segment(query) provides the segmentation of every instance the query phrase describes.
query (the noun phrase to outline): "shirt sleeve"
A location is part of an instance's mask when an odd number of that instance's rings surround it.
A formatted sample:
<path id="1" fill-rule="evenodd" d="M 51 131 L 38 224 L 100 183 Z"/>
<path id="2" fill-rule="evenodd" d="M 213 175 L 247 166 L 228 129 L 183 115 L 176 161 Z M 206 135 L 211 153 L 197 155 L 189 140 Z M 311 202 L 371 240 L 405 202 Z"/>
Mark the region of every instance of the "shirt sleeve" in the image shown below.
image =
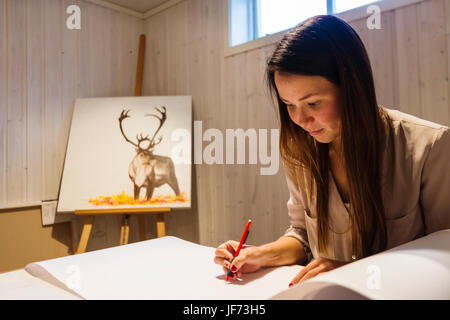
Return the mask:
<path id="1" fill-rule="evenodd" d="M 306 263 L 310 262 L 312 258 L 306 227 L 305 218 L 305 210 L 306 196 L 304 192 L 296 185 L 290 175 L 286 173 L 287 186 L 289 190 L 290 196 L 287 202 L 288 213 L 290 222 L 290 226 L 285 232 L 283 236 L 293 237 L 300 241 L 304 247 L 307 258 Z"/>
<path id="2" fill-rule="evenodd" d="M 425 226 L 425 233 L 428 234 L 440 230 L 450 228 L 450 137 L 450 131 L 448 127 L 444 127 L 439 130 L 436 138 L 429 151 L 423 167 L 421 183 L 420 201 L 422 208 Z"/>

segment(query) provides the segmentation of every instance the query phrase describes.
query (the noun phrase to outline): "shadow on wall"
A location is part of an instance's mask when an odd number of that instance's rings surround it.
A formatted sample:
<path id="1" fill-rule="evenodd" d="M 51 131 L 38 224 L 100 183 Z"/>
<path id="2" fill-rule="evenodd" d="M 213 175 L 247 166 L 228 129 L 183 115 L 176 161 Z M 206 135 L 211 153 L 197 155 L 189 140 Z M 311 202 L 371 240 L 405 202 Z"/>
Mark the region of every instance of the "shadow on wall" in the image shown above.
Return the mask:
<path id="1" fill-rule="evenodd" d="M 41 207 L 36 205 L 36 207 L 0 210 L 0 272 L 5 272 L 24 268 L 27 263 L 66 256 L 72 253 L 72 243 L 70 222 L 59 223 L 51 226 L 42 226 Z"/>

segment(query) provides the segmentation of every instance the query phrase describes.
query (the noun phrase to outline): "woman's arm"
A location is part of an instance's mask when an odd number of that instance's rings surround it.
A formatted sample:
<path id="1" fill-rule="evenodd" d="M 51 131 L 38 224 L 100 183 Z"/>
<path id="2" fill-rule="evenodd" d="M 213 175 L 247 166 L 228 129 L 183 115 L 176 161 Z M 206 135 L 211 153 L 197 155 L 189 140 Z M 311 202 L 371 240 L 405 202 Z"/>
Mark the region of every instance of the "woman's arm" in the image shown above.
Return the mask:
<path id="1" fill-rule="evenodd" d="M 263 266 L 266 267 L 279 266 L 295 264 L 303 264 L 306 260 L 306 253 L 304 248 L 301 242 L 296 239 L 288 236 L 284 236 L 273 242 L 260 246 L 261 254 L 264 258 L 263 262 Z"/>
<path id="2" fill-rule="evenodd" d="M 449 194 L 450 186 L 450 132 L 449 128 L 442 128 L 439 132 L 436 139 L 431 148 L 425 161 L 422 173 L 421 185 L 420 202 L 423 211 L 425 226 L 425 233 L 428 234 L 440 230 L 450 228 L 450 198 Z"/>

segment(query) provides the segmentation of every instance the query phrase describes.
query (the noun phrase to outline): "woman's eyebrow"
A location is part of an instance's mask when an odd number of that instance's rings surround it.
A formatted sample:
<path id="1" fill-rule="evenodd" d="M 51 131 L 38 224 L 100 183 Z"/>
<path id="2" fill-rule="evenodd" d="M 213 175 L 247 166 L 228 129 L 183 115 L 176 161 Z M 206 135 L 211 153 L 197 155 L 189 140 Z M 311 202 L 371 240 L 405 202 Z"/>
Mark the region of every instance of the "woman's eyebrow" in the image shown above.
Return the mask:
<path id="1" fill-rule="evenodd" d="M 298 101 L 300 101 L 306 99 L 310 97 L 319 94 L 317 93 L 312 93 L 308 94 L 303 97 L 298 99 Z M 290 101 L 286 100 L 280 96 L 280 98 L 283 102 L 287 102 L 290 103 L 288 102 Z"/>

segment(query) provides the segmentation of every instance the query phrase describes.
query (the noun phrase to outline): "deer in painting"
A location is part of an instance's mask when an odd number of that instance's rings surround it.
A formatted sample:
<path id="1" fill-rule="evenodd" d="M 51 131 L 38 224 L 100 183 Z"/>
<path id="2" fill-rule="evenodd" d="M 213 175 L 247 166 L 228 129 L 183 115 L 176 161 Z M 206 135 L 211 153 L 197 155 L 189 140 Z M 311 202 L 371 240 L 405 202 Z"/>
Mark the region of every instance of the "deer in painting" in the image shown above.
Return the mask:
<path id="1" fill-rule="evenodd" d="M 149 201 L 153 194 L 154 189 L 167 183 L 173 190 L 178 197 L 180 192 L 173 161 L 170 157 L 154 154 L 154 149 L 162 140 L 161 136 L 155 139 L 157 134 L 166 120 L 166 109 L 163 105 L 162 110 L 155 108 L 160 114 L 160 116 L 153 114 L 145 114 L 145 116 L 152 116 L 158 119 L 160 123 L 158 128 L 150 140 L 149 136 L 143 137 L 142 132 L 140 136 L 136 134 L 137 144 L 128 139 L 124 132 L 122 125 L 123 120 L 129 117 L 129 110 L 122 110 L 119 120 L 120 129 L 122 134 L 126 141 L 136 147 L 136 154 L 129 165 L 128 170 L 129 176 L 134 185 L 134 199 L 139 200 L 141 188 L 146 188 L 145 200 Z"/>

